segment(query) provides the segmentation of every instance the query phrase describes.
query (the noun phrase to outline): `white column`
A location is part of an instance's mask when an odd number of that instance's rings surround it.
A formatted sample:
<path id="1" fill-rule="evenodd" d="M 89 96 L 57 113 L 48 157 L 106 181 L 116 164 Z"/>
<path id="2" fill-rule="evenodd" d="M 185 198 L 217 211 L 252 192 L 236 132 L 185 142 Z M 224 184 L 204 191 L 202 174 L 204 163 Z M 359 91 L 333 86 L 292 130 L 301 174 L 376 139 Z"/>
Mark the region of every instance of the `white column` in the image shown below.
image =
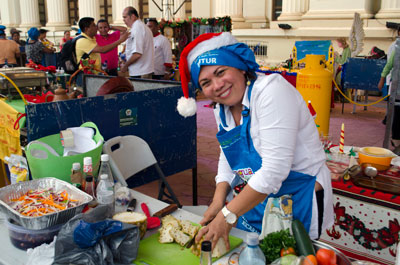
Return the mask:
<path id="1" fill-rule="evenodd" d="M 393 18 L 398 19 L 400 14 L 400 1 L 394 0 L 381 0 L 381 8 L 377 14 L 374 16 L 377 18 Z"/>
<path id="2" fill-rule="evenodd" d="M 307 12 L 303 15 L 302 20 L 302 24 L 306 20 L 323 20 L 338 19 L 340 23 L 350 23 L 350 27 L 353 17 L 354 19 L 354 12 L 358 12 L 362 19 L 366 19 L 373 18 L 376 12 L 377 4 L 380 2 L 376 0 L 315 0 L 309 0 L 309 7 Z"/>
<path id="3" fill-rule="evenodd" d="M 115 9 L 113 15 L 113 24 L 120 25 L 124 25 L 124 23 L 122 17 L 123 11 L 126 7 L 131 6 L 133 6 L 139 13 L 138 4 L 138 0 L 113 0 L 112 2 L 113 8 L 115 5 Z"/>
<path id="4" fill-rule="evenodd" d="M 0 6 L 1 6 L 0 10 L 2 25 L 3 25 L 9 28 L 12 27 L 18 27 L 21 21 L 20 10 L 20 5 L 19 1 L 13 0 L 0 0 Z"/>
<path id="5" fill-rule="evenodd" d="M 283 21 L 284 21 L 291 20 L 289 21 L 297 20 L 301 20 L 301 19 L 303 15 L 308 9 L 308 0 L 283 0 L 282 3 L 282 12 L 280 16 L 279 15 L 278 20 Z"/>
<path id="6" fill-rule="evenodd" d="M 70 27 L 68 15 L 68 0 L 47 0 L 46 4 L 47 12 L 47 17 L 48 21 L 47 22 L 46 27 L 50 28 L 51 31 L 64 30 L 65 30 Z"/>
<path id="7" fill-rule="evenodd" d="M 175 19 L 186 19 L 186 3 L 183 4 L 181 8 L 177 11 L 177 10 L 181 5 L 184 0 L 174 0 L 174 8 L 173 12 L 177 12 L 174 16 Z"/>
<path id="8" fill-rule="evenodd" d="M 213 16 L 216 17 L 230 16 L 232 20 L 232 27 L 233 29 L 244 28 L 248 26 L 243 22 L 245 21 L 243 15 L 243 0 L 213 0 Z"/>
<path id="9" fill-rule="evenodd" d="M 242 22 L 244 21 L 243 14 L 243 1 L 241 0 L 214 0 L 214 16 L 217 17 L 229 16 L 232 18 L 232 22 Z"/>
<path id="10" fill-rule="evenodd" d="M 192 17 L 202 17 L 207 18 L 212 17 L 212 12 L 213 0 L 192 0 L 191 4 L 192 6 Z"/>
<path id="11" fill-rule="evenodd" d="M 243 0 L 243 15 L 245 19 L 245 21 L 249 26 L 251 28 L 265 28 L 268 26 L 269 22 L 267 10 L 267 0 Z"/>
<path id="12" fill-rule="evenodd" d="M 95 21 L 99 20 L 100 18 L 100 5 L 99 0 L 79 0 L 78 4 L 79 8 L 79 16 L 80 18 L 85 17 L 91 17 L 95 19 Z"/>
<path id="13" fill-rule="evenodd" d="M 163 0 L 155 0 L 156 4 L 151 0 L 148 2 L 149 16 L 149 17 L 153 18 L 157 18 L 157 20 L 160 20 L 162 17 L 162 11 L 155 5 L 157 4 L 161 9 L 161 1 Z"/>
<path id="14" fill-rule="evenodd" d="M 38 0 L 20 0 L 21 23 L 20 26 L 22 28 L 41 27 L 40 21 L 39 12 Z"/>

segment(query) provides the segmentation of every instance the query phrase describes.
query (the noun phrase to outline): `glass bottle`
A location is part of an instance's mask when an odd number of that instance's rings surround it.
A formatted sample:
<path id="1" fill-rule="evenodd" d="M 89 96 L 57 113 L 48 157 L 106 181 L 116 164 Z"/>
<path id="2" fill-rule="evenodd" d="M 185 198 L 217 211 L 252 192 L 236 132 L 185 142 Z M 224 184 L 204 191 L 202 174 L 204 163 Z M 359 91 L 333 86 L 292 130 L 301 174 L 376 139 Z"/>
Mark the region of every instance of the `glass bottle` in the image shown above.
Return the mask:
<path id="1" fill-rule="evenodd" d="M 81 189 L 82 187 L 82 178 L 83 178 L 81 170 L 81 166 L 79 162 L 77 163 L 73 163 L 72 167 L 71 178 L 70 180 L 72 184 L 73 185 L 78 188 Z"/>
<path id="2" fill-rule="evenodd" d="M 247 234 L 247 236 L 246 240 L 247 246 L 241 253 L 239 257 L 239 265 L 265 265 L 266 263 L 266 259 L 263 252 L 262 251 L 259 247 L 259 241 L 258 234 L 253 232 Z"/>
<path id="3" fill-rule="evenodd" d="M 94 207 L 97 205 L 97 201 L 95 199 L 95 184 L 93 175 L 92 170 L 93 170 L 92 165 L 92 158 L 90 157 L 84 157 L 84 165 L 83 170 L 85 179 L 84 184 L 83 190 L 87 193 L 93 197 L 93 199 L 89 204 L 88 206 L 90 207 Z"/>
<path id="4" fill-rule="evenodd" d="M 212 263 L 212 251 L 211 253 L 212 246 L 210 241 L 203 241 L 201 244 L 200 264 L 201 265 L 211 265 Z"/>

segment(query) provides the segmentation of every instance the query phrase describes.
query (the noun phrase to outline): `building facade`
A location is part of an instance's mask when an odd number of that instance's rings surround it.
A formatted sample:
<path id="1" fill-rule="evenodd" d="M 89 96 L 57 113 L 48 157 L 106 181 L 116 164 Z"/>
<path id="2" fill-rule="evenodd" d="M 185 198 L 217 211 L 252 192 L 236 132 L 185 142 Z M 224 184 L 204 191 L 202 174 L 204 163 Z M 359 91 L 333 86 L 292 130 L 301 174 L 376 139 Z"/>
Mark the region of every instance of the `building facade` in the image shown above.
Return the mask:
<path id="1" fill-rule="evenodd" d="M 64 31 L 73 27 L 77 28 L 76 24 L 80 17 L 90 16 L 96 19 L 105 18 L 112 24 L 123 25 L 122 12 L 126 6 L 135 6 L 142 18 L 153 17 L 171 19 L 185 19 L 189 17 L 220 17 L 228 15 L 232 18 L 233 26 L 232 33 L 240 40 L 261 45 L 263 49 L 264 64 L 275 64 L 283 61 L 289 57 L 295 41 L 300 40 L 334 40 L 339 37 L 345 37 L 349 35 L 355 11 L 359 13 L 363 21 L 365 35 L 363 55 L 367 54 L 373 46 L 386 50 L 397 35 L 397 30 L 386 27 L 386 22 L 400 23 L 400 0 L 283 0 L 137 0 L 0 0 L 0 23 L 8 28 L 15 27 L 22 31 L 22 36 L 26 36 L 27 30 L 33 26 L 49 29 L 48 37 L 56 42 L 60 39 Z M 338 48 L 334 41 L 334 48 Z"/>

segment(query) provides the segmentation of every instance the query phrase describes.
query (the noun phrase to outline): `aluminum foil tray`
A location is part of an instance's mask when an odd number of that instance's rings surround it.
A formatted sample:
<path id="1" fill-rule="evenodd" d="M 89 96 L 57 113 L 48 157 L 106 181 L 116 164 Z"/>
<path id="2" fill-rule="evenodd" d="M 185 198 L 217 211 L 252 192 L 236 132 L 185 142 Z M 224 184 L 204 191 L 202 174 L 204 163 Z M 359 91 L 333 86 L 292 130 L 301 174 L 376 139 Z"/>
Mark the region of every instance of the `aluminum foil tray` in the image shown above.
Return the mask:
<path id="1" fill-rule="evenodd" d="M 77 214 L 81 213 L 83 209 L 89 202 L 93 200 L 93 197 L 64 181 L 54 178 L 41 178 L 25 182 L 21 182 L 0 188 L 0 209 L 10 218 L 17 222 L 22 226 L 28 229 L 38 230 L 47 228 L 59 224 L 63 224 L 73 217 Z M 28 217 L 21 214 L 14 210 L 9 205 L 13 199 L 17 199 L 31 189 L 44 188 L 49 188 L 51 187 L 56 191 L 66 190 L 70 196 L 80 202 L 78 206 L 66 209 L 58 212 L 37 217 Z"/>

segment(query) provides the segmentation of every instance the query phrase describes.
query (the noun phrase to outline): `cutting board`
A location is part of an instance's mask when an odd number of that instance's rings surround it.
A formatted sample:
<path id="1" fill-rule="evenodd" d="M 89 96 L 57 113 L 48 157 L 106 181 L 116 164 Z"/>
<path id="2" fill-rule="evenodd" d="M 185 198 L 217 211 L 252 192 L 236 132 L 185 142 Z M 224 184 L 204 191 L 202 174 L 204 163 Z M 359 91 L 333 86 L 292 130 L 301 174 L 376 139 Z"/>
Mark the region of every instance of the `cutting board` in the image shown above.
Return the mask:
<path id="1" fill-rule="evenodd" d="M 139 265 L 192 265 L 190 264 L 196 265 L 200 263 L 200 258 L 191 253 L 191 250 L 181 246 L 176 243 L 170 243 L 162 244 L 158 242 L 159 233 L 156 233 L 151 236 L 140 241 L 139 249 L 137 259 L 132 263 Z M 241 244 L 243 240 L 239 238 L 233 236 L 229 236 L 230 246 L 230 251 L 231 250 L 237 247 Z M 213 261 L 217 260 L 217 258 L 214 258 Z"/>

